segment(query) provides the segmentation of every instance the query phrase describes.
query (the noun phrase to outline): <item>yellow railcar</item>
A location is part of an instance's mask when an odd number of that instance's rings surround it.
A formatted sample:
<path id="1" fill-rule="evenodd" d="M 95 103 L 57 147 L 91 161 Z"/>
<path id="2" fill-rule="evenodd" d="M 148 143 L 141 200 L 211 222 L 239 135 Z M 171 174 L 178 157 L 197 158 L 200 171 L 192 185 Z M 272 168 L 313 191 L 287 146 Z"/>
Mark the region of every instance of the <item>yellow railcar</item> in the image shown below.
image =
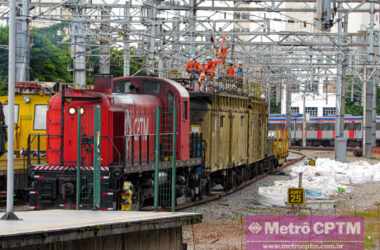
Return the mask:
<path id="1" fill-rule="evenodd" d="M 53 83 L 22 82 L 16 84 L 15 103 L 15 121 L 14 144 L 15 174 L 16 174 L 15 183 L 15 189 L 18 190 L 27 186 L 26 167 L 26 158 L 25 154 L 28 149 L 28 142 L 30 145 L 30 150 L 34 152 L 35 159 L 32 160 L 37 161 L 37 157 L 43 157 L 46 150 L 46 137 L 43 136 L 46 134 L 46 114 L 50 97 L 54 90 Z M 5 180 L 7 165 L 7 154 L 5 153 L 0 158 L 0 191 L 5 189 Z M 7 127 L 7 110 L 8 96 L 0 96 L 0 101 L 2 105 Z"/>
<path id="2" fill-rule="evenodd" d="M 266 103 L 262 99 L 240 95 L 218 94 L 192 93 L 191 98 L 191 124 L 194 132 L 201 133 L 204 144 L 204 162 L 207 173 L 215 180 L 226 188 L 233 186 L 262 173 L 269 171 L 275 167 L 278 161 L 273 153 L 268 150 L 268 119 Z"/>

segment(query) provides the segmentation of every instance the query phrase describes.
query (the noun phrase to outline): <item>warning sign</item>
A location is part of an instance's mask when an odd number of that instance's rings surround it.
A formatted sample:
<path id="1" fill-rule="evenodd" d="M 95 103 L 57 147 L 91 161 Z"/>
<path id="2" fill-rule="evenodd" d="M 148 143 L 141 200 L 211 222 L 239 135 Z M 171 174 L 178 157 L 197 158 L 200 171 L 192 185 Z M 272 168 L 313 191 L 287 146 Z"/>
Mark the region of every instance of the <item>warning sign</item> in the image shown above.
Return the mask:
<path id="1" fill-rule="evenodd" d="M 302 188 L 289 188 L 288 191 L 288 204 L 293 205 L 300 205 L 304 204 L 304 189 Z"/>

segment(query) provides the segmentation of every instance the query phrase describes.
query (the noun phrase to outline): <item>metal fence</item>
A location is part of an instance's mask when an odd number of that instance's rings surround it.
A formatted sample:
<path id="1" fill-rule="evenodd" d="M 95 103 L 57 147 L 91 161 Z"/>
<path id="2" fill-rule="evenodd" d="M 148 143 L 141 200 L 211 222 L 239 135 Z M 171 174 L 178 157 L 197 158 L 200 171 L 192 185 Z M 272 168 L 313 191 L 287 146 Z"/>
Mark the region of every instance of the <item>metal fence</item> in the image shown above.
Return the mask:
<path id="1" fill-rule="evenodd" d="M 177 114 L 175 107 L 167 108 L 163 107 L 162 109 L 158 108 L 155 112 L 155 129 L 154 133 L 142 134 L 133 133 L 122 136 L 109 137 L 105 136 L 97 136 L 93 135 L 93 140 L 89 140 L 78 131 L 76 140 L 77 148 L 83 148 L 82 141 L 88 140 L 93 151 L 94 145 L 100 145 L 100 141 L 105 140 L 109 140 L 112 144 L 114 156 L 114 164 L 124 168 L 126 173 L 135 171 L 146 166 L 148 171 L 153 171 L 153 204 L 154 208 L 171 208 L 174 212 L 176 205 L 177 159 Z M 89 190 L 84 186 L 92 186 L 95 182 L 96 186 L 101 186 L 104 182 L 98 182 L 101 176 L 95 172 L 89 171 L 82 172 L 81 168 L 83 165 L 81 151 L 77 152 L 76 162 L 70 162 L 71 170 L 72 175 L 76 169 L 77 180 L 74 188 L 76 190 L 76 200 L 80 203 L 76 206 L 84 206 L 79 204 L 88 204 L 93 200 L 99 202 L 97 197 L 91 195 L 98 191 Z M 62 138 L 62 135 L 51 135 L 33 134 L 28 136 L 28 147 L 25 158 L 27 167 L 36 166 L 47 165 L 46 149 L 42 147 L 41 140 L 46 140 L 49 147 L 49 139 Z M 190 158 L 203 158 L 203 148 L 202 135 L 199 133 L 189 133 L 190 141 Z M 94 163 L 100 164 L 100 148 L 98 148 L 99 152 L 94 157 Z M 80 115 L 78 115 L 78 129 L 80 126 Z M 93 171 L 100 167 L 94 165 Z M 97 137 L 99 142 L 95 141 Z"/>

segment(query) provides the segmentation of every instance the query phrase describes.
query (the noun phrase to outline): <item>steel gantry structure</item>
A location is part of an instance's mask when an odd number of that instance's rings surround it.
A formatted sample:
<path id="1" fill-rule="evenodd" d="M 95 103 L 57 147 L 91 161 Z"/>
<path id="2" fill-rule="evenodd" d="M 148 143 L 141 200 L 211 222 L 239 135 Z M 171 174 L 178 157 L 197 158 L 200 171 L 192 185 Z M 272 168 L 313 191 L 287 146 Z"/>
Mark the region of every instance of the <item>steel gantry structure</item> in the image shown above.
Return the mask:
<path id="1" fill-rule="evenodd" d="M 345 161 L 345 144 L 343 120 L 345 91 L 348 77 L 354 77 L 361 80 L 362 85 L 363 125 L 363 151 L 368 157 L 375 143 L 376 133 L 376 87 L 379 81 L 379 62 L 380 32 L 375 23 L 375 15 L 380 13 L 380 3 L 375 0 L 262 0 L 258 1 L 240 0 L 171 0 L 167 1 L 149 0 L 17 0 L 19 9 L 17 22 L 19 23 L 17 49 L 17 74 L 19 80 L 28 79 L 29 48 L 30 44 L 27 32 L 30 26 L 44 26 L 59 22 L 69 23 L 72 49 L 74 83 L 83 87 L 86 82 L 86 71 L 90 70 L 85 58 L 92 56 L 99 56 L 99 73 L 106 74 L 110 72 L 110 53 L 112 46 L 123 50 L 124 75 L 130 75 L 131 47 L 135 48 L 135 56 L 144 58 L 141 69 L 164 77 L 173 74 L 184 76 L 183 65 L 188 57 L 195 54 L 201 58 L 214 53 L 215 42 L 223 38 L 230 48 L 229 59 L 236 61 L 242 61 L 245 67 L 245 78 L 253 82 L 258 82 L 266 89 L 266 97 L 270 98 L 273 87 L 286 92 L 282 101 L 286 102 L 288 118 L 290 117 L 291 89 L 295 86 L 306 95 L 313 95 L 313 90 L 309 87 L 316 81 L 332 81 L 336 83 L 336 159 Z M 368 15 L 368 24 L 360 31 L 349 31 L 350 15 Z M 1 16 L 6 19 L 8 15 L 8 1 L 1 0 L 0 5 Z M 319 17 L 320 8 L 329 8 L 330 1 L 335 6 L 327 11 L 330 16 L 326 19 Z M 287 29 L 291 25 L 303 26 L 303 31 Z"/>

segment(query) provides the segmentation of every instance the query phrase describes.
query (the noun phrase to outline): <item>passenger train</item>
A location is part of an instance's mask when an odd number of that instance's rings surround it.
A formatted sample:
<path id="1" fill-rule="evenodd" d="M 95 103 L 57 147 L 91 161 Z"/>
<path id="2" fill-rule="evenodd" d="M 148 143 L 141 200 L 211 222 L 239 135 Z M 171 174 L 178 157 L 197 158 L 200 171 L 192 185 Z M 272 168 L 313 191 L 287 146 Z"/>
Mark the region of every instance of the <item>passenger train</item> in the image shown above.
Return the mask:
<path id="1" fill-rule="evenodd" d="M 306 123 L 306 138 L 307 146 L 334 146 L 335 130 L 335 124 L 336 116 L 324 116 L 322 117 L 311 117 Z M 347 145 L 350 147 L 361 147 L 363 135 L 362 132 L 362 128 L 363 116 L 344 115 L 344 130 L 345 138 L 347 138 Z M 292 142 L 292 145 L 301 146 L 302 144 L 302 136 L 303 118 L 302 114 L 291 115 L 290 130 L 290 138 Z M 269 120 L 269 130 L 271 134 L 278 130 L 283 129 L 286 127 L 287 120 L 286 115 L 281 115 L 271 114 Z M 380 116 L 377 116 L 376 120 L 377 128 L 376 136 L 377 144 L 380 145 Z"/>

